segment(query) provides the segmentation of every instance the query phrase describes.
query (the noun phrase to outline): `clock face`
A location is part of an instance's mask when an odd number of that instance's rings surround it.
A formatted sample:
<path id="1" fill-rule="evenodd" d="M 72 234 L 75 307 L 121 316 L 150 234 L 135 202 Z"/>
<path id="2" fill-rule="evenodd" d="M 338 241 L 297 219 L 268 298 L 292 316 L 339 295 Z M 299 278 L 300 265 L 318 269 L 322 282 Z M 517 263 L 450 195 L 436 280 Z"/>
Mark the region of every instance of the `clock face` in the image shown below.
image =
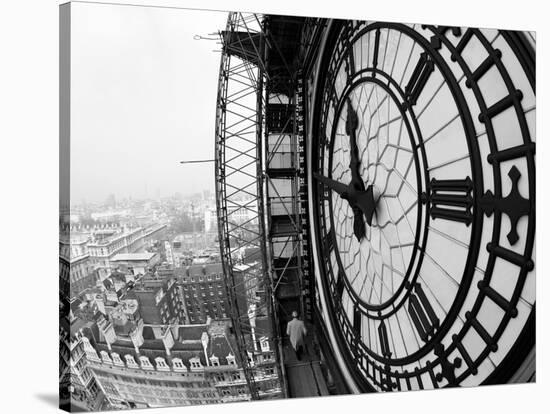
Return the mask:
<path id="1" fill-rule="evenodd" d="M 336 21 L 329 27 L 319 72 L 313 106 L 311 170 L 317 261 L 331 324 L 348 367 L 360 389 L 382 391 L 465 386 L 508 381 L 534 345 L 535 286 L 534 257 L 535 214 L 535 102 L 534 51 L 522 34 L 492 30 L 362 22 Z"/>

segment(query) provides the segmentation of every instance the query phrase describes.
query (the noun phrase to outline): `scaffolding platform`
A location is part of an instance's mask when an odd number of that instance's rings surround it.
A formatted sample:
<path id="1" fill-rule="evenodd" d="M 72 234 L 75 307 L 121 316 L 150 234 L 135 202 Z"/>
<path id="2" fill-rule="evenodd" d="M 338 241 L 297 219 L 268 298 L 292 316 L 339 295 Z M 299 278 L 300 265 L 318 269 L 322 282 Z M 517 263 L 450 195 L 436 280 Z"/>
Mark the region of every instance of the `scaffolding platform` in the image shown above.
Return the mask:
<path id="1" fill-rule="evenodd" d="M 308 334 L 305 339 L 305 348 L 301 360 L 297 359 L 296 354 L 290 343 L 289 338 L 285 337 L 283 344 L 284 362 L 288 384 L 289 398 L 299 398 L 329 395 L 329 391 L 322 371 L 320 358 L 318 354 L 318 347 L 314 345 L 314 337 L 311 329 L 308 329 Z"/>

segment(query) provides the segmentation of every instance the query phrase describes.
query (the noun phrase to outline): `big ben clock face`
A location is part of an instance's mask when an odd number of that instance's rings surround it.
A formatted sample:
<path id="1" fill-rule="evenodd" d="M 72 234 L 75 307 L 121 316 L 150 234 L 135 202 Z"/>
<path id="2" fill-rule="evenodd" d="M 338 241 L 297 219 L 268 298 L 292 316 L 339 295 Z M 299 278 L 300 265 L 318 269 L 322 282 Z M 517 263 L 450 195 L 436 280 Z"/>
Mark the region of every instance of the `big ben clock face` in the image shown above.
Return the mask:
<path id="1" fill-rule="evenodd" d="M 317 261 L 322 283 L 320 288 L 329 308 L 331 326 L 336 332 L 337 345 L 361 390 L 392 391 L 508 382 L 534 347 L 535 285 L 534 258 L 535 212 L 535 103 L 534 48 L 524 34 L 491 30 L 345 21 L 335 21 L 329 27 L 319 69 L 313 106 L 311 172 Z"/>

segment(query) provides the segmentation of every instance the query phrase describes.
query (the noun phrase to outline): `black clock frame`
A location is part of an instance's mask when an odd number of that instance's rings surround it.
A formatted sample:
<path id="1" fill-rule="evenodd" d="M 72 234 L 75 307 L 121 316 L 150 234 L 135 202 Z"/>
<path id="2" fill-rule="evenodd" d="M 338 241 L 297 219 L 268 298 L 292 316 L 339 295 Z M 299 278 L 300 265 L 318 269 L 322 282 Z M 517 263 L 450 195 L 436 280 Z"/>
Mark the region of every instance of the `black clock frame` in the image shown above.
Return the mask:
<path id="1" fill-rule="evenodd" d="M 472 220 L 472 237 L 463 281 L 460 290 L 443 324 L 430 341 L 424 346 L 425 354 L 436 347 L 458 313 L 470 286 L 480 246 L 480 234 L 475 230 L 481 225 L 485 211 L 478 201 L 483 198 L 483 185 L 480 168 L 474 167 L 481 162 L 473 123 L 468 111 L 460 110 L 467 105 L 458 83 L 451 88 L 465 129 L 471 158 L 474 187 L 474 200 Z M 475 322 L 475 318 L 486 295 L 479 285 L 480 291 L 470 312 L 470 317 L 455 338 L 455 342 L 445 350 L 438 348 L 438 358 L 421 369 L 406 375 L 407 384 L 411 377 L 419 378 L 420 373 L 430 371 L 434 388 L 439 388 L 432 368 L 440 364 L 441 374 L 447 379 L 450 387 L 459 383 L 467 376 L 476 372 L 478 366 L 494 348 L 502 332 L 513 315 L 512 311 L 506 313 L 497 330 L 479 357 L 474 361 L 463 358 L 468 367 L 458 378 L 454 377 L 453 363 L 448 361 L 448 356 L 455 348 L 460 350 L 460 341 Z M 454 59 L 461 67 L 483 113 L 487 112 L 477 81 L 460 54 L 460 42 L 455 48 L 446 35 L 450 28 L 453 33 L 461 29 L 423 25 L 423 30 L 429 30 L 434 33 L 429 41 L 407 26 L 396 24 L 374 23 L 364 30 L 374 30 L 380 27 L 400 30 L 407 33 L 429 53 L 446 79 L 454 80 L 454 76 L 437 51 L 443 43 L 451 52 Z M 328 297 L 329 314 L 332 326 L 341 325 L 345 333 L 336 329 L 337 341 L 355 382 L 361 390 L 366 392 L 376 390 L 357 370 L 357 359 L 361 360 L 362 355 L 354 355 L 347 350 L 350 343 L 360 347 L 359 341 L 353 337 L 353 329 L 346 317 L 341 318 L 339 306 L 331 300 L 330 295 L 334 288 L 326 273 L 326 269 L 322 268 L 322 290 Z M 531 350 L 535 342 L 535 332 L 534 327 L 535 305 L 518 340 L 499 366 L 483 383 L 489 384 L 506 382 Z M 532 269 L 531 255 L 534 243 L 535 189 L 534 143 L 526 142 L 527 149 L 525 153 L 529 171 L 529 225 L 524 257 L 526 263 L 520 273 L 510 305 L 513 309 L 519 297 L 527 272 Z M 521 33 L 500 32 L 513 50 L 525 71 L 534 91 L 534 52 Z M 341 33 L 345 32 L 348 40 L 338 45 L 345 47 L 352 44 L 349 39 L 362 35 L 354 31 L 350 22 L 334 20 L 321 61 L 321 68 L 326 68 L 333 56 L 335 46 Z M 374 364 L 371 381 L 381 388 L 388 390 L 399 388 L 399 381 L 392 383 L 391 378 L 404 378 L 402 373 L 390 371 L 388 364 L 389 360 L 370 356 L 382 364 L 386 364 L 386 368 L 378 367 Z M 318 200 L 313 206 L 314 217 L 322 217 L 322 187 L 313 185 L 313 200 Z M 529 141 L 529 132 L 519 101 L 512 98 L 520 123 L 524 140 Z M 478 29 L 466 29 L 464 37 L 477 36 L 492 56 L 496 56 L 495 51 Z M 490 116 L 485 121 L 492 155 L 499 156 Z M 497 158 L 493 165 L 495 196 L 502 198 L 500 171 Z M 321 108 L 325 83 L 329 71 L 321 70 L 318 85 L 323 85 L 323 90 L 315 97 L 314 108 Z M 324 129 L 320 118 L 326 116 L 316 111 L 313 115 L 313 130 L 311 136 L 318 137 Z M 500 221 L 502 212 L 494 209 L 493 243 L 497 243 L 501 230 Z M 510 96 L 515 96 L 512 83 L 502 63 L 496 58 L 495 65 L 503 76 L 510 91 Z M 484 282 L 489 282 L 498 252 L 493 250 L 489 257 Z M 316 239 L 322 240 L 321 221 L 314 229 Z M 323 248 L 318 245 L 317 257 L 323 257 Z M 311 145 L 315 150 L 320 148 L 316 145 Z M 313 166 L 317 161 L 314 154 Z"/>

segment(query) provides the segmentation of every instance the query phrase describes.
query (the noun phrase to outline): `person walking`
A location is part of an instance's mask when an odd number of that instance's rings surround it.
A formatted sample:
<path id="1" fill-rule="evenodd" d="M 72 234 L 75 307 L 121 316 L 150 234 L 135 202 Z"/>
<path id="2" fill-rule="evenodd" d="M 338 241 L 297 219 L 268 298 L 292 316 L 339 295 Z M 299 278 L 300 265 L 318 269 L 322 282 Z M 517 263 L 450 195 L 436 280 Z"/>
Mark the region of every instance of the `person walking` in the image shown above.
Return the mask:
<path id="1" fill-rule="evenodd" d="M 286 334 L 290 337 L 290 341 L 293 348 L 296 354 L 297 359 L 301 361 L 302 354 L 304 350 L 304 339 L 307 332 L 304 322 L 298 319 L 298 312 L 293 310 L 292 314 L 293 318 L 287 325 Z"/>

